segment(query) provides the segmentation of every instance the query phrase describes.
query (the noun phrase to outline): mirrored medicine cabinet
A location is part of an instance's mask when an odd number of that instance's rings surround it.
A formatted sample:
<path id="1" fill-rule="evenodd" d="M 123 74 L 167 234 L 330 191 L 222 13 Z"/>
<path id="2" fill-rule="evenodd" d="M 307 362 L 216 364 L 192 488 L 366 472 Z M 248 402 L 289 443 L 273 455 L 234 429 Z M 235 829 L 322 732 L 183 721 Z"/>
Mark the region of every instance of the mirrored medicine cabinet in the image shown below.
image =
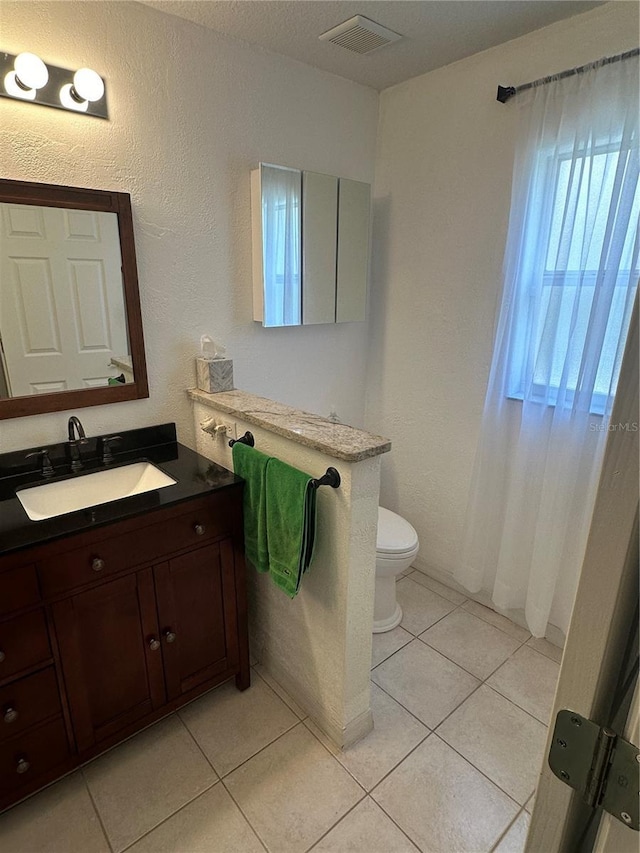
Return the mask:
<path id="1" fill-rule="evenodd" d="M 1 179 L 0 184 L 0 419 L 66 410 L 148 397 L 148 390 L 130 198 L 129 194 Z"/>
<path id="2" fill-rule="evenodd" d="M 251 174 L 253 252 L 254 320 L 270 327 L 361 321 L 365 319 L 369 260 L 370 209 L 370 186 L 366 183 L 324 174 L 262 163 Z"/>

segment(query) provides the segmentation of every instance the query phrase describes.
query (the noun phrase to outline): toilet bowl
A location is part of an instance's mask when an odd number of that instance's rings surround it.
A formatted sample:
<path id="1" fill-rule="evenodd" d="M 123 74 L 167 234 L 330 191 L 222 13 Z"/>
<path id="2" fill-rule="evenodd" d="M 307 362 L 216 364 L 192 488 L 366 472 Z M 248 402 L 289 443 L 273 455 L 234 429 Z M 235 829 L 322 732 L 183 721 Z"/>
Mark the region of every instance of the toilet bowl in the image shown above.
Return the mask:
<path id="1" fill-rule="evenodd" d="M 391 630 L 399 624 L 402 618 L 402 610 L 396 599 L 396 582 L 398 575 L 411 565 L 419 549 L 418 535 L 412 525 L 399 515 L 383 507 L 379 507 L 376 552 L 375 596 L 373 633 L 380 633 Z"/>

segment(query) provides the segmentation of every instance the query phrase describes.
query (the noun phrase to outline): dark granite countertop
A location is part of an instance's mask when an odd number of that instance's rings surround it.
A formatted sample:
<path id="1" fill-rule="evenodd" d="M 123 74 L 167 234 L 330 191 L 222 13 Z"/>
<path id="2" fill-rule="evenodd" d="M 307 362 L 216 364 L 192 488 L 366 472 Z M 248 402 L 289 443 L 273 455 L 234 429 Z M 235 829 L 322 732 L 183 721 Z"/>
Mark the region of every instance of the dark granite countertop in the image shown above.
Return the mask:
<path id="1" fill-rule="evenodd" d="M 40 521 L 31 521 L 16 496 L 16 489 L 81 476 L 104 469 L 97 451 L 97 438 L 91 438 L 81 448 L 84 470 L 72 475 L 66 453 L 66 443 L 47 445 L 56 474 L 53 479 L 42 479 L 38 459 L 25 460 L 26 454 L 42 447 L 0 454 L 0 555 L 98 527 L 228 488 L 242 481 L 230 471 L 176 442 L 175 424 L 164 425 L 120 432 L 121 440 L 112 446 L 114 461 L 110 468 L 137 461 L 149 461 L 177 481 L 174 485 Z"/>

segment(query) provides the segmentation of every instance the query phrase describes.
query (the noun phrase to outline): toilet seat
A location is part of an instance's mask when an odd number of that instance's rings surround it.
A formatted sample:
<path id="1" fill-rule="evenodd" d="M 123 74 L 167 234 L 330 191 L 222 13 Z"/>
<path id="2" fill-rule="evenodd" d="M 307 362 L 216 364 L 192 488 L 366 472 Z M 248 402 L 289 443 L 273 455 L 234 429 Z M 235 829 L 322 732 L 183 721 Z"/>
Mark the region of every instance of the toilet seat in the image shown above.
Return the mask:
<path id="1" fill-rule="evenodd" d="M 395 513 L 383 507 L 378 507 L 378 524 L 376 548 L 377 554 L 384 555 L 385 559 L 403 559 L 418 548 L 418 535 L 410 523 Z"/>

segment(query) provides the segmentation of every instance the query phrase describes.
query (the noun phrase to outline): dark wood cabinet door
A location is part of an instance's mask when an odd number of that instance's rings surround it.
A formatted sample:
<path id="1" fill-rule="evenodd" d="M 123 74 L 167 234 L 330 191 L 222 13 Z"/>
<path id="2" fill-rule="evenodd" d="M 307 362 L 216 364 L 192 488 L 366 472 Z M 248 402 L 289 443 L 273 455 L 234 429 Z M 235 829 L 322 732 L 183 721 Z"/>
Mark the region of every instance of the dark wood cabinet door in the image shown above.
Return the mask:
<path id="1" fill-rule="evenodd" d="M 165 702 L 162 654 L 156 614 L 152 569 L 147 569 L 117 579 L 54 604 L 53 611 L 67 691 L 78 749 L 82 751 L 95 745 L 134 723 Z"/>
<path id="2" fill-rule="evenodd" d="M 160 632 L 162 641 L 168 699 L 174 699 L 227 670 L 237 667 L 239 656 L 233 544 L 229 538 L 198 549 L 158 565 L 154 568 Z"/>

